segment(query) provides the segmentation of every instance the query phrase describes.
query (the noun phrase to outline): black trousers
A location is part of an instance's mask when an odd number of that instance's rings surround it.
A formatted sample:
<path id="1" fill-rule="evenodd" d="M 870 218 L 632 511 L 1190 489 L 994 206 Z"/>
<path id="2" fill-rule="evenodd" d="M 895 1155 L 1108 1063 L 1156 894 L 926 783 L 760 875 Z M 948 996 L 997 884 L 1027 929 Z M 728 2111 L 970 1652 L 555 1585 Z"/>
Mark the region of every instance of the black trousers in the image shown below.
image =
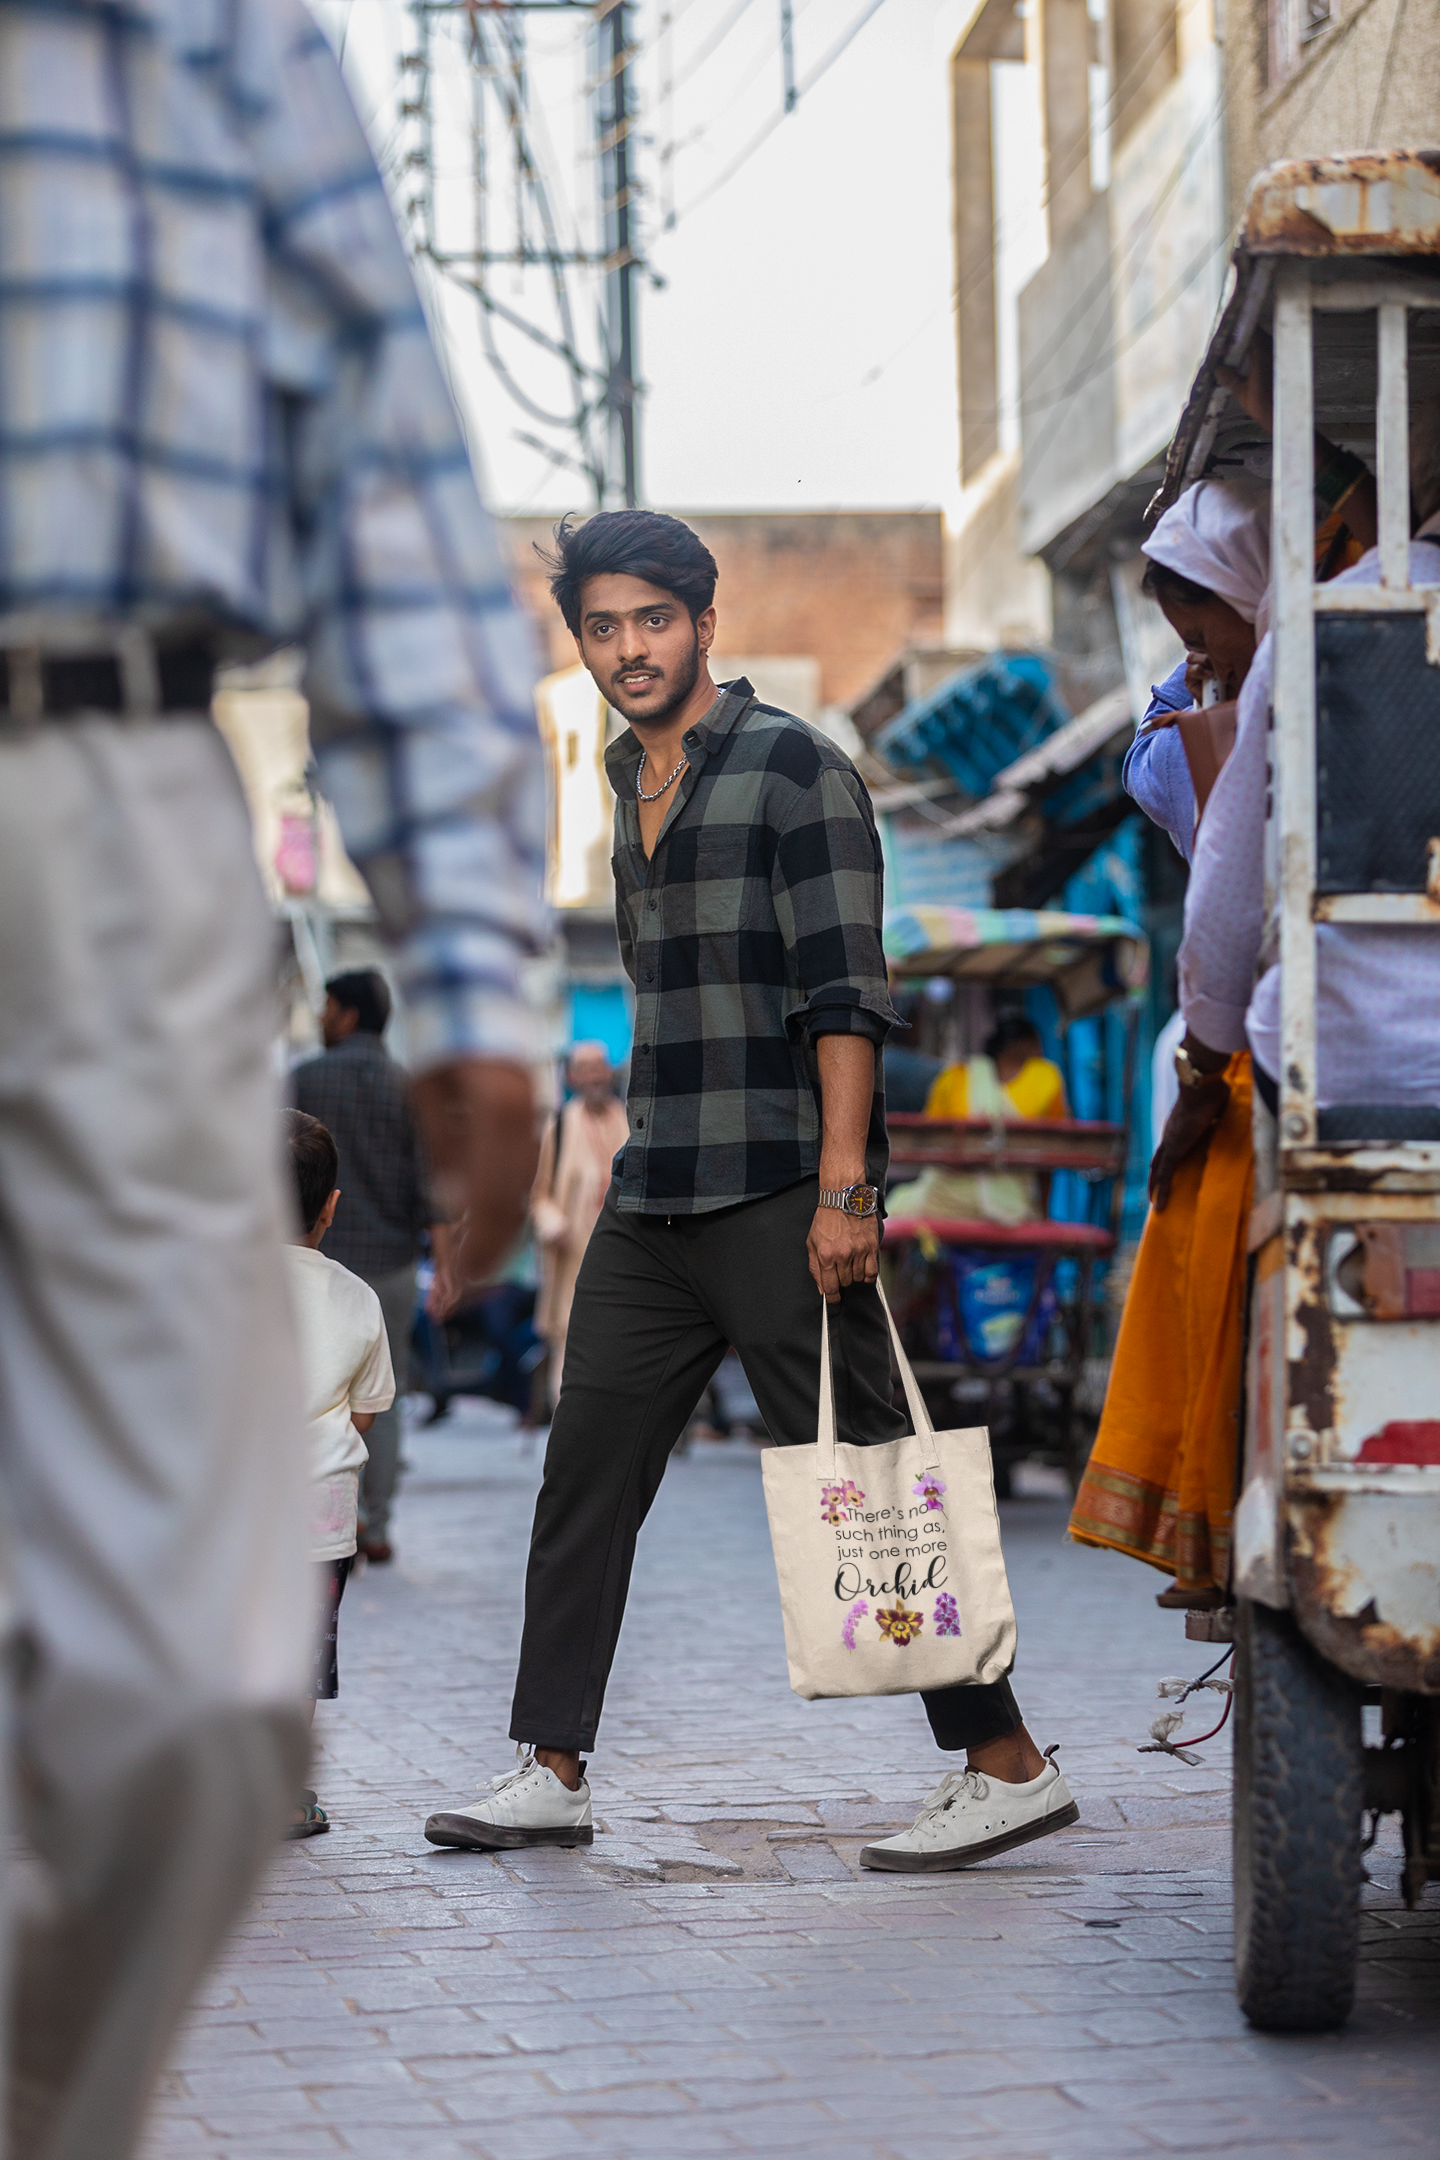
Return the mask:
<path id="1" fill-rule="evenodd" d="M 658 1489 L 669 1455 L 727 1347 L 735 1346 L 771 1437 L 780 1444 L 813 1444 L 817 1428 L 821 1301 L 807 1264 L 806 1239 L 816 1206 L 816 1178 L 716 1214 L 668 1218 L 617 1213 L 613 1185 L 581 1265 L 567 1335 L 563 1387 L 551 1429 L 529 1556 L 524 1630 L 510 1737 L 537 1747 L 592 1749 L 629 1586 L 637 1534 Z M 864 1286 L 845 1291 L 831 1329 L 838 1436 L 851 1445 L 886 1443 L 907 1430 L 906 1418 L 892 1407 L 890 1339 L 876 1291 Z M 976 1746 L 1014 1731 L 1022 1721 L 1009 1682 L 928 1691 L 922 1697 L 937 1743 L 947 1751 Z"/>

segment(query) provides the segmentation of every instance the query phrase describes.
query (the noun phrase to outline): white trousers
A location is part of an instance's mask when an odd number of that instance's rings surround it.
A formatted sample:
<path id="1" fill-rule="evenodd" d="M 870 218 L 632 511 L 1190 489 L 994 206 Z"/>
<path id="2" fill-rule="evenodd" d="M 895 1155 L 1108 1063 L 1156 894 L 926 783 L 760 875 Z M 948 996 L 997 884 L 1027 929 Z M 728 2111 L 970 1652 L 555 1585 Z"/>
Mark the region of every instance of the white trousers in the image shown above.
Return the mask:
<path id="1" fill-rule="evenodd" d="M 285 1233 L 274 1084 L 270 1070 L 272 929 L 252 859 L 246 812 L 226 749 L 207 721 L 93 718 L 0 735 L 0 1595 L 10 1656 L 4 1753 L 14 1818 L 35 1856 L 37 1897 L 7 1901 L 6 1944 L 13 2001 L 5 2160 L 118 2160 L 128 2154 L 178 2016 L 269 1850 L 302 1773 L 301 1702 L 312 1652 L 297 1382 L 278 1246 Z"/>

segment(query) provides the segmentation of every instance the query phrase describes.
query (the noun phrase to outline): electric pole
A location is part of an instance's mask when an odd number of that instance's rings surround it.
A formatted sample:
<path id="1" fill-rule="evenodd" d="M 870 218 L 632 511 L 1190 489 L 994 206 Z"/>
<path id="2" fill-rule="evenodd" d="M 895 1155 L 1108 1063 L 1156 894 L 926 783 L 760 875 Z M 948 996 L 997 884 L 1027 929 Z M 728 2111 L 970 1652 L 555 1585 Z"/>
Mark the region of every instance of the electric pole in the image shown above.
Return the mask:
<path id="1" fill-rule="evenodd" d="M 404 211 L 418 250 L 446 277 L 476 297 L 484 356 L 499 381 L 528 418 L 559 435 L 559 442 L 517 430 L 515 439 L 588 482 L 597 507 L 636 506 L 639 496 L 637 335 L 641 189 L 634 156 L 633 0 L 407 0 L 416 28 L 414 49 L 399 58 L 402 80 L 409 78 L 399 109 L 410 145 L 398 162 L 418 178 Z M 588 96 L 595 100 L 594 202 L 598 225 L 591 248 L 561 236 L 561 222 L 531 126 L 524 21 L 531 14 L 589 17 Z M 435 81 L 457 58 L 473 77 L 472 155 L 473 239 L 460 241 L 454 216 L 442 217 L 437 199 L 447 158 L 436 140 Z M 557 362 L 568 377 L 569 413 L 538 403 L 533 372 L 499 347 L 497 329 L 526 341 L 552 383 Z M 569 284 L 571 276 L 598 278 L 601 299 L 597 341 L 581 338 Z M 526 291 L 496 289 L 495 272 L 542 278 L 551 287 L 548 321 L 535 320 Z M 513 204 L 500 186 L 506 146 L 513 166 Z M 491 158 L 489 113 L 501 154 Z"/>
<path id="2" fill-rule="evenodd" d="M 606 328 L 610 367 L 606 396 L 612 441 L 618 453 L 608 461 L 610 474 L 619 482 L 625 506 L 634 508 L 639 500 L 636 356 L 635 255 L 632 248 L 630 135 L 632 120 L 629 98 L 629 0 L 614 0 L 600 21 L 601 62 L 597 95 L 601 191 L 601 213 L 607 289 Z"/>
<path id="3" fill-rule="evenodd" d="M 784 108 L 787 113 L 794 109 L 798 95 L 795 77 L 793 33 L 793 0 L 781 0 L 780 13 L 780 25 L 784 94 Z"/>

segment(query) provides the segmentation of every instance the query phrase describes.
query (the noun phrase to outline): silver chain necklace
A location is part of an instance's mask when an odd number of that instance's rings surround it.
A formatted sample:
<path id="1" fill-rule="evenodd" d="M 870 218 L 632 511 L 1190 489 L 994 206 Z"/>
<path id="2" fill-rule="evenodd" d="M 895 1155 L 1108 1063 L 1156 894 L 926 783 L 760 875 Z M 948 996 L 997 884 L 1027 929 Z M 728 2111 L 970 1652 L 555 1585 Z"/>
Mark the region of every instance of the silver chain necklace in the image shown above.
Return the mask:
<path id="1" fill-rule="evenodd" d="M 683 756 L 666 780 L 654 792 L 646 793 L 641 785 L 646 762 L 647 753 L 643 750 L 641 759 L 637 768 L 636 781 L 636 793 L 640 801 L 649 802 L 657 800 L 668 790 L 688 764 L 688 757 Z"/>

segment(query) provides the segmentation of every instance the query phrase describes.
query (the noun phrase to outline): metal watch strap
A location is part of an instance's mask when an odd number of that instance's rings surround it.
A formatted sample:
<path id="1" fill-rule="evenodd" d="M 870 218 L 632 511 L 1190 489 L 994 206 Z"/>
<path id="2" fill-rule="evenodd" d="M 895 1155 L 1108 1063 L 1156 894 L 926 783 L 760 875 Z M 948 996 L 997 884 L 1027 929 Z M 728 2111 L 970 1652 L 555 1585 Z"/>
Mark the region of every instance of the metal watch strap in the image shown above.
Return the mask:
<path id="1" fill-rule="evenodd" d="M 863 1180 L 839 1189 L 820 1189 L 818 1193 L 819 1204 L 862 1219 L 878 1210 L 878 1188 L 870 1186 Z M 872 1196 L 871 1207 L 862 1211 L 849 1207 L 849 1195 L 859 1189 Z"/>

